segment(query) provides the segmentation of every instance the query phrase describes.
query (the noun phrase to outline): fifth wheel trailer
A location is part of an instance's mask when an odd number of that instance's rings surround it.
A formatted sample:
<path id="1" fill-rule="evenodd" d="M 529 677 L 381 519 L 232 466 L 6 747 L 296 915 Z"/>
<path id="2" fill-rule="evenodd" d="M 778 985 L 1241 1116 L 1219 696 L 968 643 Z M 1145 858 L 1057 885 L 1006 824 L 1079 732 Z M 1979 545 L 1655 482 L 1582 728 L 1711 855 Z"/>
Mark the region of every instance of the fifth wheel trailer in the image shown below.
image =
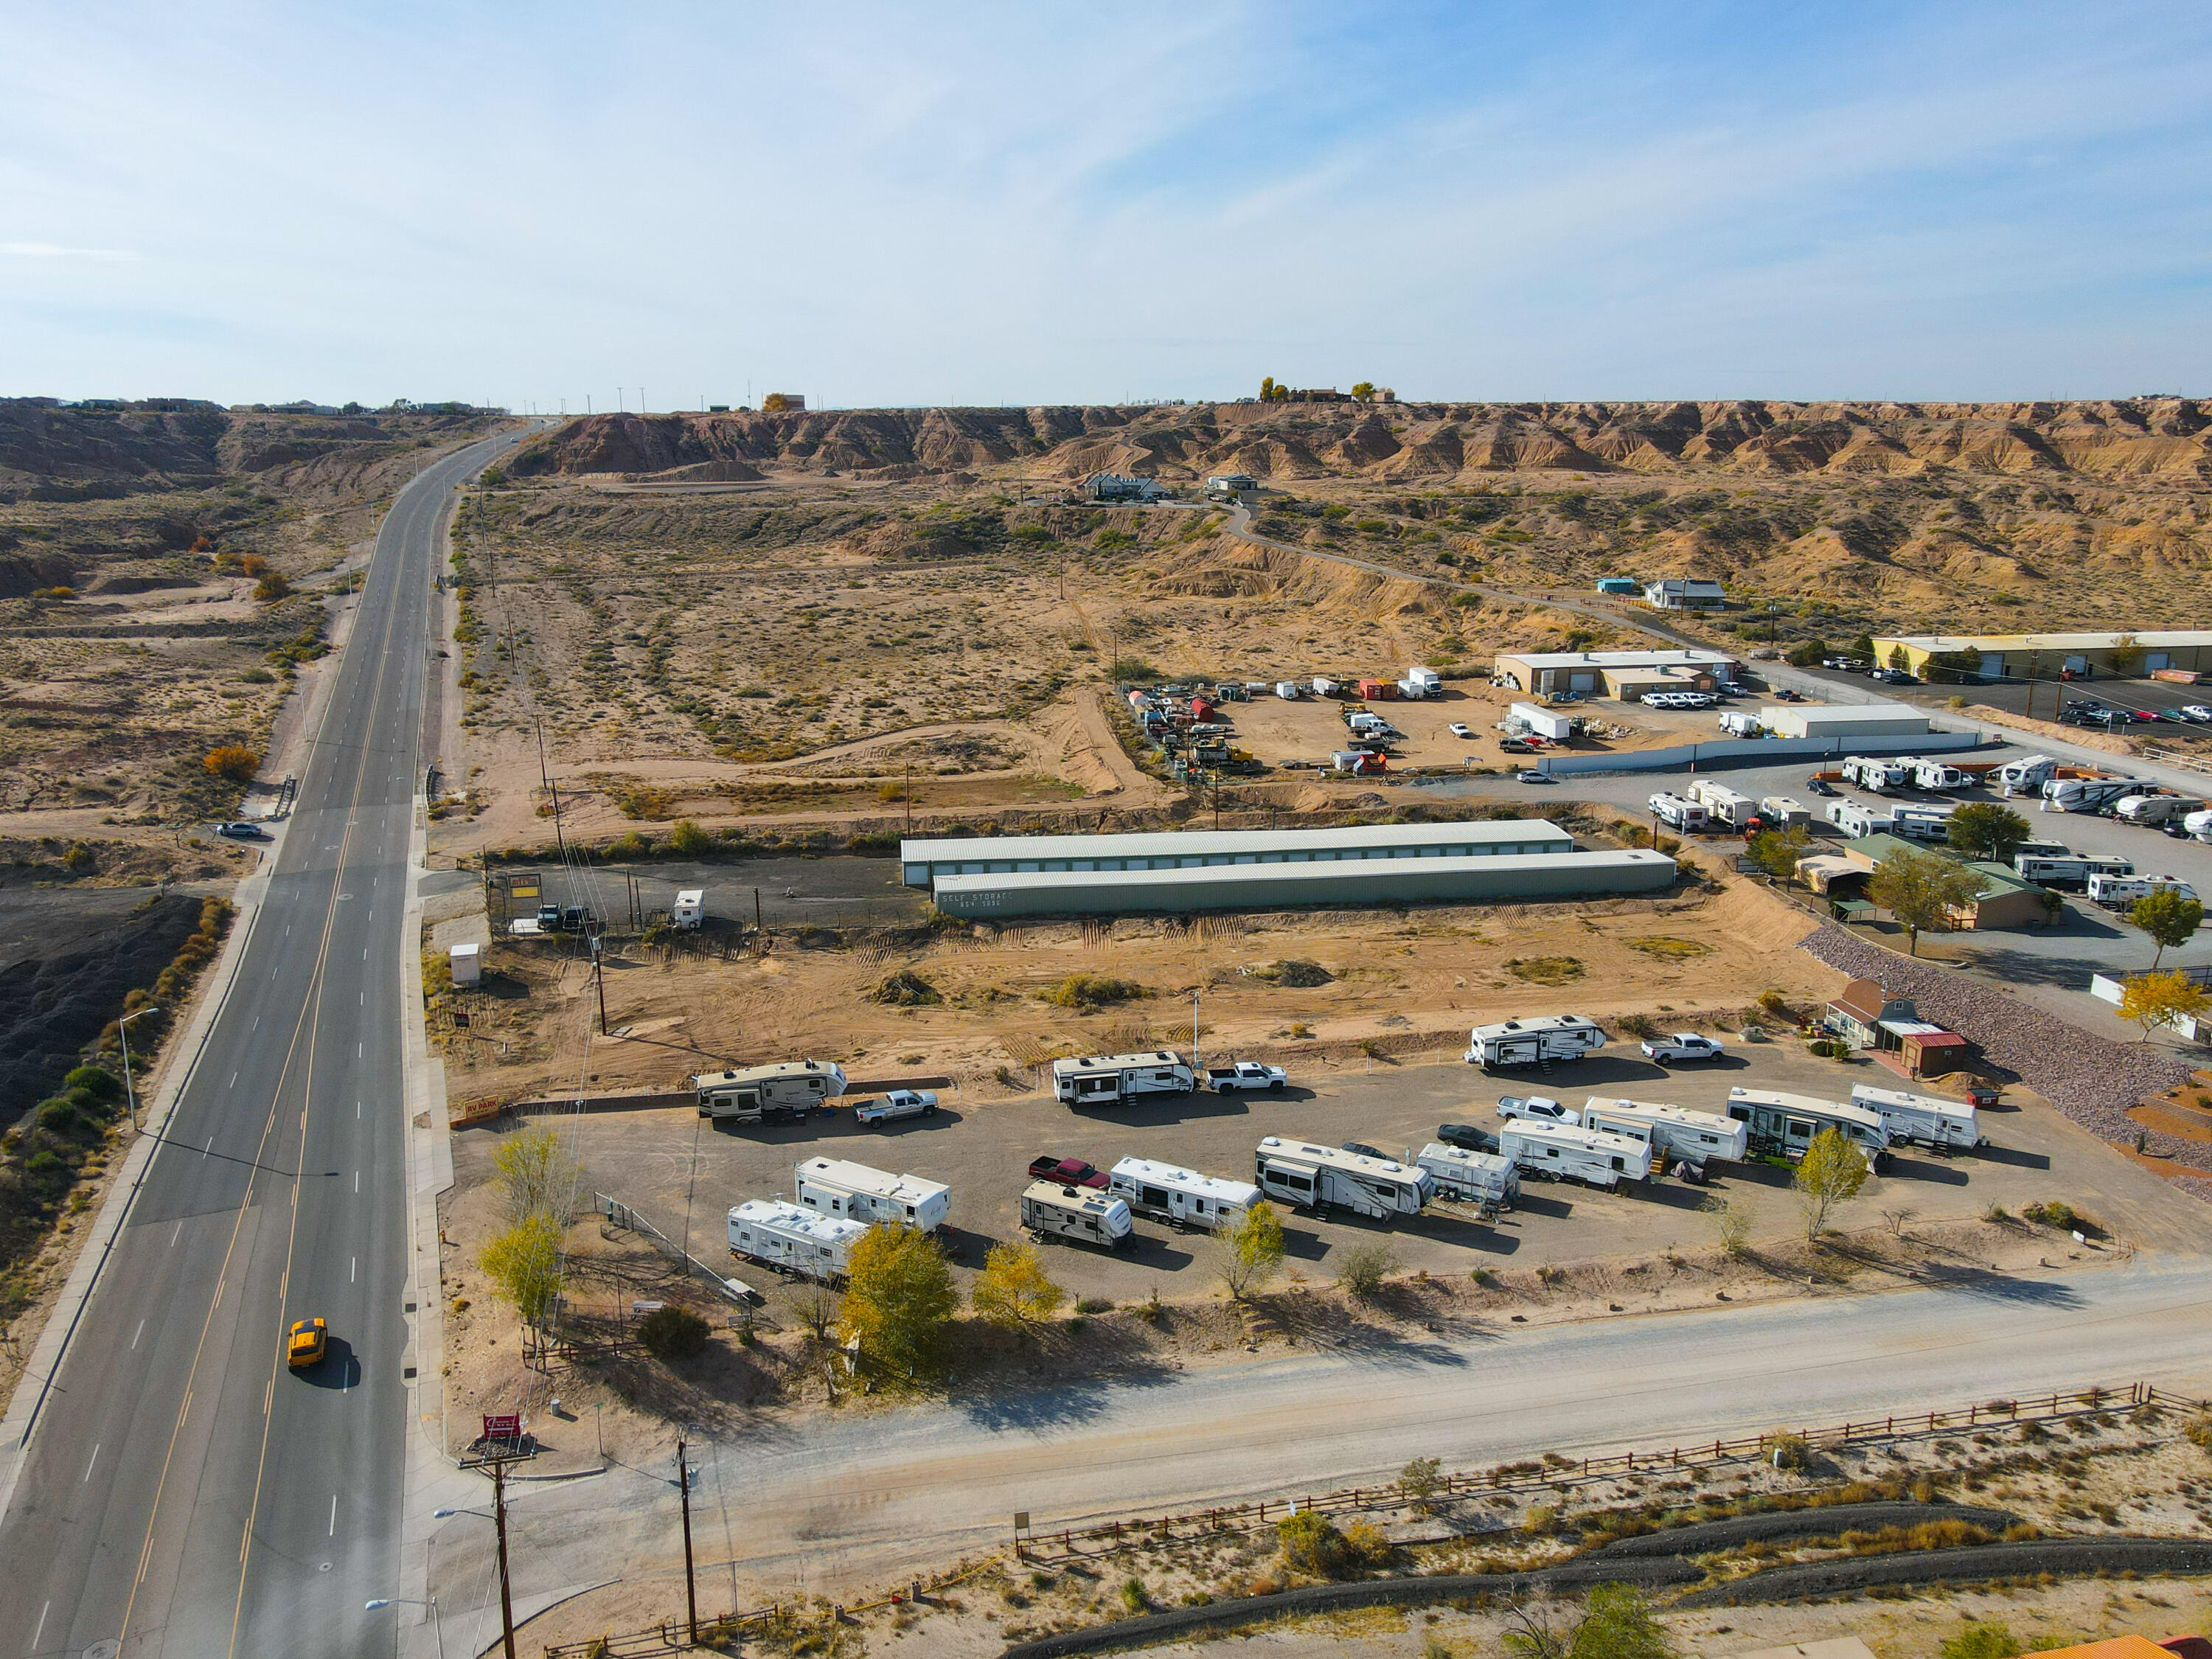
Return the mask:
<path id="1" fill-rule="evenodd" d="M 728 1211 L 728 1243 L 732 1256 L 751 1259 L 789 1273 L 826 1282 L 843 1279 L 847 1273 L 850 1247 L 869 1231 L 865 1223 L 825 1216 L 783 1200 L 748 1200 Z"/>
<path id="2" fill-rule="evenodd" d="M 1801 1159 L 1816 1136 L 1830 1127 L 1842 1132 L 1858 1147 L 1877 1174 L 1887 1165 L 1891 1135 L 1877 1114 L 1856 1105 L 1791 1093 L 1734 1087 L 1730 1089 L 1727 1115 L 1747 1126 L 1749 1151 L 1757 1155 L 1778 1155 L 1794 1163 Z"/>
<path id="3" fill-rule="evenodd" d="M 1728 1117 L 1662 1103 L 1642 1103 L 1624 1098 L 1591 1097 L 1582 1113 L 1583 1127 L 1648 1140 L 1659 1152 L 1702 1164 L 1711 1158 L 1742 1161 L 1747 1148 L 1747 1126 Z"/>
<path id="4" fill-rule="evenodd" d="M 1131 1157 L 1119 1160 L 1109 1173 L 1108 1194 L 1125 1202 L 1133 1212 L 1164 1220 L 1176 1227 L 1224 1233 L 1241 1223 L 1261 1194 L 1256 1186 L 1145 1158 Z"/>
<path id="5" fill-rule="evenodd" d="M 799 1206 L 843 1219 L 907 1225 L 928 1233 L 943 1224 L 949 1211 L 950 1189 L 946 1185 L 906 1174 L 895 1175 L 855 1163 L 819 1157 L 800 1162 L 794 1170 L 794 1195 Z"/>
<path id="6" fill-rule="evenodd" d="M 1419 1212 L 1434 1193 L 1434 1182 L 1427 1170 L 1387 1159 L 1269 1136 L 1261 1140 L 1255 1152 L 1255 1182 L 1262 1192 L 1301 1208 L 1316 1212 L 1339 1207 L 1373 1219 Z"/>
<path id="7" fill-rule="evenodd" d="M 1191 1092 L 1195 1086 L 1195 1075 L 1180 1054 L 1170 1050 L 1143 1053 L 1078 1057 L 1054 1060 L 1052 1069 L 1056 1099 L 1070 1104 L 1114 1104 L 1145 1094 Z"/>
<path id="8" fill-rule="evenodd" d="M 1133 1234 L 1129 1206 L 1123 1201 L 1092 1188 L 1064 1187 L 1051 1182 L 1033 1182 L 1020 1196 L 1021 1224 L 1039 1242 L 1060 1241 L 1089 1243 L 1115 1251 L 1127 1246 Z"/>
<path id="9" fill-rule="evenodd" d="M 1499 1152 L 1527 1173 L 1545 1179 L 1568 1179 L 1609 1190 L 1624 1181 L 1648 1178 L 1653 1167 L 1653 1149 L 1648 1141 L 1616 1133 L 1536 1121 L 1516 1119 L 1504 1123 L 1498 1133 Z"/>
<path id="10" fill-rule="evenodd" d="M 1546 1065 L 1554 1061 L 1576 1059 L 1602 1048 L 1607 1038 L 1597 1023 L 1576 1014 L 1516 1019 L 1473 1028 L 1464 1061 L 1493 1070 Z"/>
<path id="11" fill-rule="evenodd" d="M 1979 1133 L 1976 1108 L 1970 1103 L 1858 1084 L 1851 1089 L 1851 1104 L 1878 1115 L 1893 1143 L 1903 1141 L 1922 1144 L 1939 1151 L 1969 1150 L 1987 1144 L 1987 1137 Z"/>
<path id="12" fill-rule="evenodd" d="M 697 1075 L 692 1080 L 696 1091 L 699 1115 L 755 1122 L 769 1117 L 799 1115 L 847 1091 L 847 1076 L 836 1064 L 808 1059 Z"/>
<path id="13" fill-rule="evenodd" d="M 1414 1162 L 1433 1179 L 1438 1197 L 1478 1202 L 1498 1209 L 1507 1208 L 1519 1194 L 1519 1170 L 1512 1161 L 1501 1156 L 1434 1141 L 1425 1146 Z"/>

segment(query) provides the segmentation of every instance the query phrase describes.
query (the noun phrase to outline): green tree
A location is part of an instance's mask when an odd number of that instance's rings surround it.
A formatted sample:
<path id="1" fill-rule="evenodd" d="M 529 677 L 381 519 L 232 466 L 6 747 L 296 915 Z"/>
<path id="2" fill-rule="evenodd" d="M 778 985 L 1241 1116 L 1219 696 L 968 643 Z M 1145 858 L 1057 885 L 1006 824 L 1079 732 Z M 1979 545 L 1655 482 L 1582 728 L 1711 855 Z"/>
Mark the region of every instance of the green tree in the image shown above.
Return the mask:
<path id="1" fill-rule="evenodd" d="M 1751 838 L 1747 847 L 1747 854 L 1762 872 L 1776 879 L 1789 881 L 1795 878 L 1799 860 L 1804 856 L 1809 845 L 1809 833 L 1802 826 L 1793 826 L 1785 830 L 1763 830 Z"/>
<path id="2" fill-rule="evenodd" d="M 549 1322 L 564 1282 L 560 1249 L 562 1230 L 550 1215 L 540 1212 L 519 1219 L 487 1244 L 479 1260 L 483 1269 L 498 1290 L 516 1308 L 526 1323 L 541 1330 Z"/>
<path id="3" fill-rule="evenodd" d="M 670 830 L 667 843 L 671 850 L 683 857 L 700 857 L 709 852 L 714 846 L 714 837 L 691 818 L 677 820 Z"/>
<path id="4" fill-rule="evenodd" d="M 1265 1199 L 1255 1204 L 1223 1240 L 1223 1255 L 1218 1271 L 1222 1282 L 1233 1298 L 1241 1301 L 1261 1285 L 1280 1267 L 1287 1250 L 1279 1212 Z"/>
<path id="5" fill-rule="evenodd" d="M 2185 1018 L 2203 1018 L 2212 1011 L 2212 1000 L 2185 972 L 2154 973 L 2131 976 L 2124 981 L 2118 1010 L 2121 1017 L 2136 1023 L 2143 1032 L 2142 1041 L 2147 1042 L 2152 1031 L 2161 1027 L 2178 1028 Z"/>
<path id="6" fill-rule="evenodd" d="M 856 1340 L 861 1354 L 894 1370 L 915 1376 L 934 1365 L 945 1329 L 958 1306 L 958 1292 L 948 1264 L 927 1235 L 909 1228 L 879 1224 L 854 1243 L 849 1250 L 847 1287 L 839 1310 L 839 1327 L 847 1340 Z"/>
<path id="7" fill-rule="evenodd" d="M 1024 1328 L 1050 1320 L 1067 1298 L 1066 1291 L 1048 1276 L 1042 1254 L 1034 1244 L 1022 1243 L 994 1244 L 987 1254 L 984 1267 L 973 1286 L 970 1301 L 977 1314 L 996 1324 L 1012 1328 Z"/>
<path id="8" fill-rule="evenodd" d="M 1814 1136 L 1793 1173 L 1792 1184 L 1804 1212 L 1808 1241 L 1818 1240 L 1834 1206 L 1857 1194 L 1870 1174 L 1866 1155 L 1842 1130 L 1830 1127 Z"/>
<path id="9" fill-rule="evenodd" d="M 2031 839 L 2031 826 L 2021 814 L 1997 802 L 1973 802 L 1960 805 L 1949 817 L 1947 834 L 1949 846 L 1966 858 L 2008 863 L 2015 849 Z"/>
<path id="10" fill-rule="evenodd" d="M 1999 1621 L 1981 1622 L 1968 1620 L 1959 1632 L 1941 1641 L 1938 1648 L 1942 1659 L 2014 1659 L 2022 1652 L 2021 1644 L 2008 1626 Z"/>
<path id="11" fill-rule="evenodd" d="M 2116 638 L 2110 652 L 2112 664 L 2114 672 L 2124 677 L 2130 677 L 2140 672 L 2146 653 L 2137 636 L 2132 634 L 2122 634 Z"/>
<path id="12" fill-rule="evenodd" d="M 666 1362 L 694 1357 L 704 1350 L 709 1335 L 708 1322 L 695 1310 L 669 1304 L 642 1316 L 635 1328 L 639 1341 L 656 1358 Z"/>
<path id="13" fill-rule="evenodd" d="M 1911 659 L 1906 647 L 1900 643 L 1892 647 L 1887 665 L 1894 672 L 1911 672 Z"/>
<path id="14" fill-rule="evenodd" d="M 1442 1473 L 1440 1461 L 1434 1457 L 1420 1457 L 1410 1461 L 1401 1470 L 1399 1486 L 1408 1504 L 1418 1513 L 1425 1514 L 1430 1512 L 1438 1494 L 1448 1490 L 1449 1483 Z"/>
<path id="15" fill-rule="evenodd" d="M 1673 1659 L 1674 1650 L 1664 1627 L 1660 1625 L 1644 1591 L 1632 1584 L 1602 1583 L 1592 1586 L 1579 1617 L 1564 1624 L 1553 1622 L 1557 1604 L 1513 1603 L 1510 1613 L 1511 1627 L 1504 1634 L 1503 1644 L 1510 1659 Z"/>
<path id="16" fill-rule="evenodd" d="M 1799 641 L 1791 647 L 1785 654 L 1785 660 L 1793 666 L 1804 667 L 1817 666 L 1832 653 L 1824 640 L 1816 637 Z"/>
<path id="17" fill-rule="evenodd" d="M 520 1222 L 535 1215 L 545 1215 L 563 1229 L 573 1217 L 581 1171 L 560 1137 L 551 1127 L 540 1125 L 507 1133 L 494 1150 L 494 1166 L 502 1185 L 509 1221 Z"/>
<path id="18" fill-rule="evenodd" d="M 2204 908 L 2201 899 L 2183 896 L 2172 888 L 2161 888 L 2135 901 L 2129 911 L 2130 921 L 2152 937 L 2157 946 L 2153 971 L 2157 972 L 2165 949 L 2185 945 L 2203 923 Z"/>
<path id="19" fill-rule="evenodd" d="M 1891 911 L 1897 921 L 1908 929 L 1911 952 L 1917 955 L 1917 940 L 1921 931 L 1949 931 L 1954 913 L 1971 906 L 1979 896 L 1983 881 L 1979 874 L 1950 857 L 1905 848 L 1891 854 L 1876 866 L 1867 889 L 1872 902 Z"/>

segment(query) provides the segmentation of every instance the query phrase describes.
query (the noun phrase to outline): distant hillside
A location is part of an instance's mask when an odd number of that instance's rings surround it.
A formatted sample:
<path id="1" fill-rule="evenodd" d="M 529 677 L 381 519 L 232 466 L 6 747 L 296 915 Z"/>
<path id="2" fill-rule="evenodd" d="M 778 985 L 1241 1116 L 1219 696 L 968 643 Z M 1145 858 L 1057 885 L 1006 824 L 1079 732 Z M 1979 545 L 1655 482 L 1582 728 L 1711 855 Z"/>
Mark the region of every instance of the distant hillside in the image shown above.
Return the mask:
<path id="1" fill-rule="evenodd" d="M 1513 472 L 1782 475 L 1916 474 L 1936 466 L 1980 473 L 2075 475 L 2112 481 L 2212 482 L 2212 416 L 2198 399 L 2157 399 L 1990 404 L 1863 403 L 1273 404 L 836 410 L 791 414 L 599 415 L 573 421 L 517 456 L 516 474 L 656 474 L 711 465 L 897 477 L 931 473 L 1011 472 L 1071 480 L 1103 470 L 1179 479 L 1235 470 L 1280 482 L 1331 477 L 1429 484 Z"/>

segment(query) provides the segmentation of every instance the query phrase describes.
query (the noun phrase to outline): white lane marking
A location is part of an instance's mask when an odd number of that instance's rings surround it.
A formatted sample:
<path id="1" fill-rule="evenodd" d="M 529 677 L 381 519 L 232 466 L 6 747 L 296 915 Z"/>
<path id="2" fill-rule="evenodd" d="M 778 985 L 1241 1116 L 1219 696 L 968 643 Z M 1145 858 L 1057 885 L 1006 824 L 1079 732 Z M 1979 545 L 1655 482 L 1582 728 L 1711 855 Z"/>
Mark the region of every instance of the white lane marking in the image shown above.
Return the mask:
<path id="1" fill-rule="evenodd" d="M 357 1281 L 357 1256 L 349 1258 L 349 1283 Z"/>
<path id="2" fill-rule="evenodd" d="M 335 1492 L 332 1498 L 328 1535 L 334 1536 L 335 1528 L 336 1510 L 337 1505 L 337 1496 Z"/>
<path id="3" fill-rule="evenodd" d="M 177 1224 L 173 1234 L 170 1248 L 173 1248 L 181 1231 L 181 1219 Z"/>
<path id="4" fill-rule="evenodd" d="M 357 1121 L 362 1117 L 362 1103 L 357 1099 L 356 1105 L 356 1114 Z"/>
<path id="5" fill-rule="evenodd" d="M 84 1475 L 80 1484 L 88 1483 L 92 1473 L 96 1464 L 100 1447 L 100 1443 L 95 1443 Z"/>
<path id="6" fill-rule="evenodd" d="M 363 1042 L 357 1042 L 357 1060 L 362 1057 L 365 1046 Z"/>
<path id="7" fill-rule="evenodd" d="M 135 1351 L 143 1330 L 146 1322 L 143 1317 L 139 1322 L 130 1346 L 131 1350 Z"/>
<path id="8" fill-rule="evenodd" d="M 212 1141 L 214 1137 L 210 1134 L 204 1149 L 204 1157 L 211 1154 Z"/>
<path id="9" fill-rule="evenodd" d="M 51 1599 L 43 1604 L 40 1617 L 35 1628 L 30 1647 L 30 1651 L 38 1652 L 40 1645 L 40 1638 L 43 1632 L 43 1626 L 51 1607 Z"/>
<path id="10" fill-rule="evenodd" d="M 257 1030 L 260 1023 L 260 1017 L 257 1015 L 254 1021 L 252 1030 Z"/>
<path id="11" fill-rule="evenodd" d="M 357 1194 L 360 1189 L 360 1172 L 357 1169 L 355 1175 L 354 1190 Z"/>

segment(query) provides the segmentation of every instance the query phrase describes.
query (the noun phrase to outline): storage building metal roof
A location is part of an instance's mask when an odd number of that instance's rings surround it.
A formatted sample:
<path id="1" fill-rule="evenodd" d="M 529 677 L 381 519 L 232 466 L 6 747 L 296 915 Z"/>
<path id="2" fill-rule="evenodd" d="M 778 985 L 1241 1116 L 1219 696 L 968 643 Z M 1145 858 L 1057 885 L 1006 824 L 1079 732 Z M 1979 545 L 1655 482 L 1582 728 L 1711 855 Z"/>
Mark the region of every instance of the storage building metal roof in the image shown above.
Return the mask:
<path id="1" fill-rule="evenodd" d="M 1573 845 L 1571 833 L 1546 820 L 1508 819 L 1477 822 L 1369 825 L 1328 829 L 917 839 L 902 841 L 901 856 L 905 884 L 922 887 L 948 874 L 1068 871 L 1081 865 L 1094 870 L 1159 869 L 1355 859 L 1567 854 Z"/>

